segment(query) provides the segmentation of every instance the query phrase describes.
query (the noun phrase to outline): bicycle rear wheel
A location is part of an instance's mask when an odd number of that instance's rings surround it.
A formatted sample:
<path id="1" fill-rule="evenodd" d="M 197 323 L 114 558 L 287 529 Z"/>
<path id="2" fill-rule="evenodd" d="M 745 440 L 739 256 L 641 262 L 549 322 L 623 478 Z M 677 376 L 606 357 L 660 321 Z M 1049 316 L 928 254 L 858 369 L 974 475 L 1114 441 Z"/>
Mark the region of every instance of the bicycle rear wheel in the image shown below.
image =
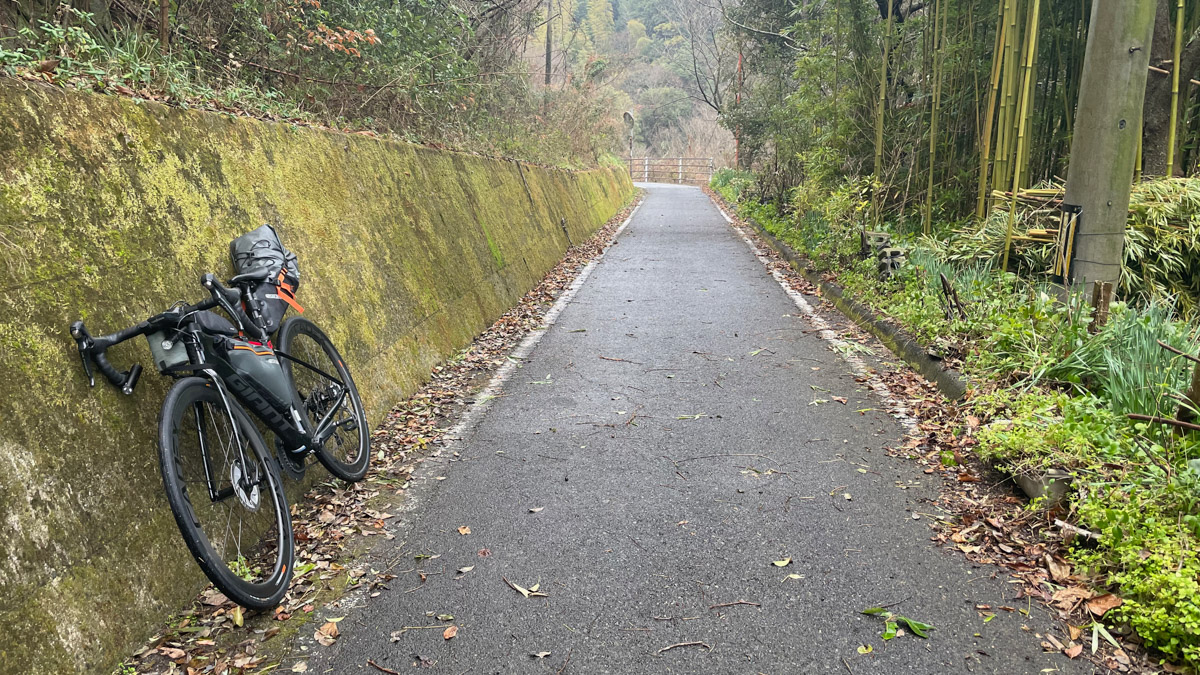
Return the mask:
<path id="1" fill-rule="evenodd" d="M 361 481 L 367 472 L 370 456 L 369 442 L 370 438 L 364 411 L 356 386 L 339 353 L 324 332 L 309 320 L 299 317 L 293 317 L 284 322 L 277 334 L 278 351 L 304 362 L 300 364 L 288 358 L 280 360 L 284 373 L 299 396 L 302 405 L 301 412 L 307 417 L 311 429 L 317 434 L 323 419 L 331 434 L 316 450 L 317 459 L 334 475 L 349 482 Z"/>
<path id="2" fill-rule="evenodd" d="M 163 404 L 159 422 L 160 466 L 168 499 L 183 538 L 201 569 L 217 588 L 231 600 L 249 609 L 266 610 L 278 605 L 288 590 L 294 558 L 294 543 L 289 511 L 274 461 L 248 415 L 231 399 L 228 409 L 220 391 L 206 379 L 195 377 L 181 380 L 172 387 Z"/>

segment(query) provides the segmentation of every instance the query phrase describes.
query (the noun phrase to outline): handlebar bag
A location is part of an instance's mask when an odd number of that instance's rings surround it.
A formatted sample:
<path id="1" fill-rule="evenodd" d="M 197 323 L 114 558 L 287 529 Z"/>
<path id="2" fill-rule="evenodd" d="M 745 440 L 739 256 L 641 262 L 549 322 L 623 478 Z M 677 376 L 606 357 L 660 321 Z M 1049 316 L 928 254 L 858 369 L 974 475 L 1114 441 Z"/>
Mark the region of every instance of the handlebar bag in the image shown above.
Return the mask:
<path id="1" fill-rule="evenodd" d="M 295 293 L 300 281 L 297 256 L 283 246 L 274 228 L 269 224 L 265 224 L 231 241 L 230 249 L 235 275 L 265 270 L 268 274 L 267 280 L 252 287 L 251 292 L 258 302 L 263 319 L 262 327 L 269 335 L 277 330 L 288 307 L 294 307 L 299 313 L 304 310 L 295 302 Z"/>

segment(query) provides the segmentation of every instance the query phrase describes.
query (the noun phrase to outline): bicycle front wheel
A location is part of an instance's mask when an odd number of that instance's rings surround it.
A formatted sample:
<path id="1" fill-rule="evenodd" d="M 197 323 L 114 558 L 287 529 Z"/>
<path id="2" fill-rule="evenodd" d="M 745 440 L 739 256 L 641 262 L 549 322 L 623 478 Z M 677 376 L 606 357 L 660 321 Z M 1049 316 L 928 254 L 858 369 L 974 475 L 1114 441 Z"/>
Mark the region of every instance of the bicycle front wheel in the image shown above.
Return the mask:
<path id="1" fill-rule="evenodd" d="M 254 610 L 268 610 L 278 605 L 288 590 L 294 558 L 294 543 L 289 511 L 277 470 L 258 430 L 241 407 L 230 399 L 228 407 L 221 392 L 208 380 L 194 376 L 176 382 L 165 399 L 159 421 L 160 465 L 167 497 L 186 544 L 204 573 L 223 594 L 240 605 Z"/>
<path id="2" fill-rule="evenodd" d="M 297 393 L 302 405 L 301 413 L 306 416 L 315 435 L 327 434 L 327 438 L 316 447 L 317 458 L 333 475 L 350 482 L 360 481 L 366 474 L 370 458 L 369 431 L 359 393 L 341 356 L 324 332 L 309 320 L 299 317 L 293 317 L 284 322 L 278 332 L 278 351 L 290 357 L 280 360 L 284 373 Z"/>

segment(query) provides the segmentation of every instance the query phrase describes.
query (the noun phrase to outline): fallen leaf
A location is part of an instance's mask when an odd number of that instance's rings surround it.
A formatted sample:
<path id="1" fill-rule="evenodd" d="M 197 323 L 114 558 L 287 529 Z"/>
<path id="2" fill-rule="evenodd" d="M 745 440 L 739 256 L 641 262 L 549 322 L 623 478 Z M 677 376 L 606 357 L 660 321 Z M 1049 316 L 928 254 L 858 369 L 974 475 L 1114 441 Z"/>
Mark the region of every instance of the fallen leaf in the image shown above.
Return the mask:
<path id="1" fill-rule="evenodd" d="M 533 508 L 530 508 L 529 511 L 531 513 L 537 513 L 541 512 L 544 508 L 545 507 L 537 507 Z"/>
<path id="2" fill-rule="evenodd" d="M 798 580 L 806 578 L 803 574 L 798 574 L 792 573 L 794 574 L 788 574 L 781 582 L 789 579 Z"/>
<path id="3" fill-rule="evenodd" d="M 1050 572 L 1052 578 L 1055 582 L 1062 583 L 1069 579 L 1071 573 L 1071 569 L 1068 563 L 1057 560 L 1049 554 L 1046 554 L 1045 559 L 1047 568 Z"/>
<path id="4" fill-rule="evenodd" d="M 316 641 L 324 646 L 329 646 L 334 643 L 339 634 L 337 623 L 333 622 L 326 622 L 313 634 Z"/>
<path id="5" fill-rule="evenodd" d="M 471 529 L 467 526 L 461 526 L 457 529 L 460 535 L 468 535 L 471 533 Z"/>
<path id="6" fill-rule="evenodd" d="M 981 480 L 979 478 L 971 474 L 967 473 L 960 473 L 957 478 L 958 482 L 969 483 L 979 482 Z"/>
<path id="7" fill-rule="evenodd" d="M 540 659 L 546 658 L 547 656 L 551 655 L 551 651 L 541 651 L 543 652 L 531 653 L 529 656 Z"/>
<path id="8" fill-rule="evenodd" d="M 791 564 L 794 561 L 789 557 L 784 559 L 775 561 L 771 564 L 778 567 L 784 567 Z"/>
<path id="9" fill-rule="evenodd" d="M 214 590 L 210 593 L 206 593 L 202 600 L 202 604 L 210 606 L 220 606 L 229 602 L 228 598 L 223 594 Z"/>
<path id="10" fill-rule="evenodd" d="M 1080 600 L 1084 600 L 1091 597 L 1091 591 L 1085 588 L 1077 586 L 1060 589 L 1051 596 L 1054 604 L 1060 608 L 1068 611 L 1075 607 Z"/>
<path id="11" fill-rule="evenodd" d="M 181 649 L 163 646 L 165 647 L 159 647 L 158 651 L 169 659 L 176 660 L 186 657 L 186 652 Z"/>
<path id="12" fill-rule="evenodd" d="M 1083 644 L 1076 644 L 1062 651 L 1068 658 L 1073 659 L 1077 658 L 1082 653 L 1083 649 Z"/>
<path id="13" fill-rule="evenodd" d="M 443 636 L 445 640 L 449 640 L 455 637 L 458 631 L 458 627 L 455 625 L 451 625 L 443 631 Z"/>
<path id="14" fill-rule="evenodd" d="M 308 667 L 307 662 L 301 661 L 293 665 L 291 672 L 299 673 L 308 672 Z"/>
<path id="15" fill-rule="evenodd" d="M 1098 617 L 1102 616 L 1110 610 L 1121 605 L 1124 600 L 1113 594 L 1109 593 L 1091 599 L 1087 601 L 1088 610 Z"/>
<path id="16" fill-rule="evenodd" d="M 453 621 L 454 617 L 450 614 L 439 614 L 436 618 L 440 621 L 446 622 Z"/>
<path id="17" fill-rule="evenodd" d="M 474 566 L 467 566 L 458 569 L 457 572 L 458 574 L 463 575 L 469 572 L 474 569 Z"/>
<path id="18" fill-rule="evenodd" d="M 832 396 L 832 400 L 845 405 L 848 403 L 848 399 L 844 397 L 836 396 Z"/>
<path id="19" fill-rule="evenodd" d="M 1068 628 L 1069 636 L 1072 641 L 1076 641 L 1080 639 L 1082 635 L 1082 629 L 1076 626 L 1068 624 Z"/>
<path id="20" fill-rule="evenodd" d="M 870 645 L 862 645 L 857 648 L 857 652 L 862 655 L 869 654 L 873 652 L 873 647 Z"/>
<path id="21" fill-rule="evenodd" d="M 235 625 L 235 626 L 239 627 L 243 626 L 244 620 L 242 608 L 236 605 L 230 613 L 230 615 Z"/>

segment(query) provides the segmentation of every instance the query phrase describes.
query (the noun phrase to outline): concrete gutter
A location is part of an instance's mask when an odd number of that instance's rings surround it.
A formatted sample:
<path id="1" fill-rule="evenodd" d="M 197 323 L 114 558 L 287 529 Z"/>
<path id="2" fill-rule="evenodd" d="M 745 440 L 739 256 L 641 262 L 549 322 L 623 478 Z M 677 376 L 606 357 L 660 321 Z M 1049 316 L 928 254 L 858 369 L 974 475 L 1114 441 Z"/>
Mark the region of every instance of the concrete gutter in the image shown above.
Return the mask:
<path id="1" fill-rule="evenodd" d="M 952 400 L 959 400 L 965 395 L 968 383 L 962 374 L 946 367 L 943 361 L 930 356 L 928 350 L 915 341 L 894 324 L 880 316 L 877 312 L 847 297 L 840 286 L 822 279 L 817 271 L 809 267 L 806 260 L 755 221 L 746 219 L 766 242 L 798 272 L 820 289 L 824 297 L 834 304 L 836 308 L 862 328 L 872 333 L 891 351 L 903 360 L 927 380 L 934 384 L 943 395 Z"/>

